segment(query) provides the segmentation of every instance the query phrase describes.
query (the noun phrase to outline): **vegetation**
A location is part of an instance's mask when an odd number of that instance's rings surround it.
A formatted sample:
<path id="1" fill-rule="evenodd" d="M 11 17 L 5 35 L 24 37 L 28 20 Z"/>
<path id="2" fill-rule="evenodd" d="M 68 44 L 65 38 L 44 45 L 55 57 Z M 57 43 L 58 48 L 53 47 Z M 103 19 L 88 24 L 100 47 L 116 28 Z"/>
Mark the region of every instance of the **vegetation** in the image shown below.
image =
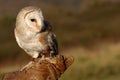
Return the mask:
<path id="1" fill-rule="evenodd" d="M 68 80 L 66 79 L 73 80 L 120 80 L 120 76 L 119 78 L 120 72 L 120 52 L 119 48 L 118 50 L 112 50 L 111 52 L 111 49 L 107 47 L 107 49 L 105 48 L 104 50 L 96 51 L 87 51 L 83 49 L 79 48 L 75 49 L 72 49 L 67 52 L 68 54 L 66 55 L 73 55 L 75 59 L 75 61 L 71 67 L 61 76 L 60 80 Z"/>

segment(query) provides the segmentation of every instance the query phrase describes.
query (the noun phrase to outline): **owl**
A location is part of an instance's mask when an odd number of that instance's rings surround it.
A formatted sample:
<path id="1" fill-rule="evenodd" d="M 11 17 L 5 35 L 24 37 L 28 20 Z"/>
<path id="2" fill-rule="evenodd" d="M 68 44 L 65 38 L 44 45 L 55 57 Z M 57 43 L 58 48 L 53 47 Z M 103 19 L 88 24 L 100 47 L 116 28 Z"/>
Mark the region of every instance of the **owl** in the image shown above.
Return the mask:
<path id="1" fill-rule="evenodd" d="M 22 9 L 21 10 L 18 14 L 16 20 L 16 26 L 14 30 L 16 40 L 19 46 L 29 55 L 33 58 L 46 57 L 52 57 L 57 55 L 58 53 L 58 45 L 55 34 L 52 31 L 52 27 L 49 23 L 49 22 L 44 19 L 41 9 L 37 7 L 35 7 L 29 6 L 31 7 L 26 7 Z"/>

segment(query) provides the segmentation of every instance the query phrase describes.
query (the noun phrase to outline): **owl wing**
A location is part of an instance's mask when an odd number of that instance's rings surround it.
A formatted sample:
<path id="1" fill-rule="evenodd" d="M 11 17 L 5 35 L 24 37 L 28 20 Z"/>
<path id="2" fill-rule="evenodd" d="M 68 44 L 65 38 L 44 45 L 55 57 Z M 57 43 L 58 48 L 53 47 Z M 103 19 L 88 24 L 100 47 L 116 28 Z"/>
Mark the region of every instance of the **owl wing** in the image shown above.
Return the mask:
<path id="1" fill-rule="evenodd" d="M 50 48 L 52 52 L 55 56 L 58 54 L 58 44 L 55 34 L 51 34 L 48 39 L 50 44 L 49 45 Z"/>
<path id="2" fill-rule="evenodd" d="M 49 30 L 50 32 L 48 36 L 49 47 L 51 51 L 51 53 L 52 53 L 56 56 L 58 53 L 58 43 L 56 37 L 57 36 L 53 33 L 52 32 L 52 26 L 48 21 L 44 20 L 44 23 L 47 28 L 48 32 Z"/>

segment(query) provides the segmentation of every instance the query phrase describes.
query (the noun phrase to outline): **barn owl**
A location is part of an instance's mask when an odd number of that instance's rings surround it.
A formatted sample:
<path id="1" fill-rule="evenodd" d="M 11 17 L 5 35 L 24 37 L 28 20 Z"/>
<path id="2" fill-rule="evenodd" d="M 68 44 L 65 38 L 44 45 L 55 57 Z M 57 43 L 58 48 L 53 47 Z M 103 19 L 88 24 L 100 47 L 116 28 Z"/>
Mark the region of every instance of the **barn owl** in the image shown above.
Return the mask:
<path id="1" fill-rule="evenodd" d="M 26 7 L 22 9 L 18 14 L 16 20 L 16 26 L 14 30 L 16 40 L 19 46 L 29 55 L 33 58 L 44 57 L 52 57 L 57 55 L 58 53 L 58 46 L 55 34 L 52 31 L 52 27 L 44 18 L 42 14 L 42 12 L 40 8 L 34 7 Z"/>

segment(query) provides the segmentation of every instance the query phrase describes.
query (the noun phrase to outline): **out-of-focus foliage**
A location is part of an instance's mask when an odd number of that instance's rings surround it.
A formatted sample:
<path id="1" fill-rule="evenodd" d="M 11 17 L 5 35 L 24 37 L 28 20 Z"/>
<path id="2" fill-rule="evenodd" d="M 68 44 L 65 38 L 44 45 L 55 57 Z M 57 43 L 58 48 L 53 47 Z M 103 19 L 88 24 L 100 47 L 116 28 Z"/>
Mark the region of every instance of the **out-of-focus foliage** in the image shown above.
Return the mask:
<path id="1" fill-rule="evenodd" d="M 100 50 L 93 51 L 89 51 L 79 48 L 72 49 L 66 52 L 70 54 L 68 55 L 72 55 L 74 56 L 75 60 L 75 61 L 71 67 L 66 70 L 66 72 L 61 76 L 60 80 L 64 80 L 68 79 L 73 80 L 120 80 L 120 62 L 119 64 L 120 58 L 120 50 L 115 48 L 116 49 L 111 49 L 112 47 L 111 48 L 107 46 L 105 47 L 103 47 L 103 49 L 99 51 Z M 75 53 L 80 53 L 75 55 L 72 54 Z M 119 46 L 120 48 L 120 45 Z"/>

